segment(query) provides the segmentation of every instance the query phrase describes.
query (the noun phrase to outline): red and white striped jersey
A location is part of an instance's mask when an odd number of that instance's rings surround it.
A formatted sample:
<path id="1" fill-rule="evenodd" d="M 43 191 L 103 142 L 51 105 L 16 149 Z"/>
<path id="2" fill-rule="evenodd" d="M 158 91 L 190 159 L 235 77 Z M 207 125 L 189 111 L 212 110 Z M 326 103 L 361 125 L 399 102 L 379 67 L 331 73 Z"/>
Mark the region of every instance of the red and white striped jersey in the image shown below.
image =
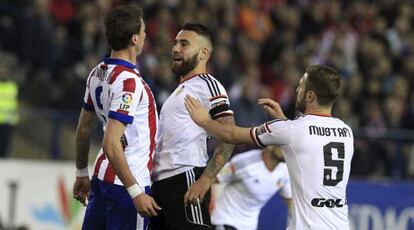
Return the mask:
<path id="1" fill-rule="evenodd" d="M 140 186 L 146 186 L 150 185 L 150 174 L 152 167 L 152 160 L 155 147 L 155 142 L 158 120 L 157 110 L 153 94 L 149 87 L 141 77 L 138 71 L 133 64 L 123 60 L 110 58 L 104 58 L 104 61 L 98 64 L 91 72 L 88 78 L 84 100 L 84 109 L 91 111 L 95 111 L 103 125 L 104 132 L 106 123 L 109 118 L 118 120 L 126 124 L 126 128 L 121 141 L 124 148 L 124 153 L 130 169 L 136 180 Z M 96 159 L 94 169 L 94 176 L 101 180 L 119 185 L 123 185 L 105 155 L 101 147 L 101 149 Z"/>

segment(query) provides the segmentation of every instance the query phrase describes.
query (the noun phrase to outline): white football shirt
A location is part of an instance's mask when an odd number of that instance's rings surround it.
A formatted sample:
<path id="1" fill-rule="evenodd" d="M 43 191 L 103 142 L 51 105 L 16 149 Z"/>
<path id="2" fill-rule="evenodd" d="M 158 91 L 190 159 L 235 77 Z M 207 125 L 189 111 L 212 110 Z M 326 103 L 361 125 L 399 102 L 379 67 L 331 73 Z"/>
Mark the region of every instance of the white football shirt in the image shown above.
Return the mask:
<path id="1" fill-rule="evenodd" d="M 287 199 L 292 199 L 288 171 L 285 163 L 281 162 L 277 165 L 273 171 L 269 171 L 265 165 L 262 156 L 262 150 L 251 150 L 244 153 L 241 153 L 232 158 L 230 162 L 226 164 L 220 172 L 217 177 L 220 183 L 225 183 L 223 190 L 216 198 L 214 208 L 211 213 L 211 220 L 214 225 L 229 225 L 235 227 L 236 229 L 251 230 L 257 229 L 259 215 L 262 207 L 270 200 L 273 195 L 279 191 L 279 195 Z"/>
<path id="2" fill-rule="evenodd" d="M 208 108 L 213 119 L 216 119 L 223 116 L 234 115 L 230 108 L 230 103 L 225 89 L 214 77 L 207 73 L 196 75 L 179 84 L 175 90 L 163 104 L 160 114 L 160 122 L 157 137 L 157 144 L 156 153 L 154 157 L 154 166 L 152 176 L 154 181 L 160 180 L 182 173 L 195 167 L 205 167 L 208 157 L 206 143 L 208 134 L 203 129 L 193 122 L 184 104 L 185 95 L 189 95 L 199 100 L 205 108 Z"/>
<path id="3" fill-rule="evenodd" d="M 328 116 L 307 114 L 294 120 L 275 120 L 265 123 L 258 127 L 252 128 L 251 133 L 253 139 L 258 146 L 263 147 L 270 145 L 277 145 L 282 147 L 289 172 L 294 204 L 292 223 L 292 229 L 337 229 L 344 230 L 349 229 L 348 210 L 346 195 L 346 189 L 350 172 L 350 167 L 354 149 L 352 129 L 339 119 Z"/>
<path id="4" fill-rule="evenodd" d="M 115 119 L 127 124 L 121 141 L 124 148 L 124 153 L 130 169 L 140 186 L 146 186 L 150 185 L 150 174 L 152 167 L 152 160 L 155 149 L 155 141 L 157 129 L 158 117 L 154 97 L 150 88 L 141 77 L 138 71 L 133 64 L 120 59 L 104 58 L 104 61 L 98 64 L 91 72 L 87 81 L 84 103 L 84 109 L 91 111 L 95 111 L 103 125 L 105 132 L 105 125 L 109 117 Z M 122 185 L 122 183 L 116 174 L 114 169 L 109 162 L 101 148 L 94 165 L 94 176 L 101 180 L 111 183 Z"/>

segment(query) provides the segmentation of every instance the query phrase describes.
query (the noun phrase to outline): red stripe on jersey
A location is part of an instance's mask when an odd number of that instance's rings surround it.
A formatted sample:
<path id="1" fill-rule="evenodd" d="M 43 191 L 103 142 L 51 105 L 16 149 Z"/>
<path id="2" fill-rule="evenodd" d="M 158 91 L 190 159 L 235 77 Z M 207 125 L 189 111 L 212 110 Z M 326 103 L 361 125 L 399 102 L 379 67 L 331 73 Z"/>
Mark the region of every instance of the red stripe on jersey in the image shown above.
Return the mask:
<path id="1" fill-rule="evenodd" d="M 120 74 L 124 71 L 130 72 L 131 73 L 136 74 L 136 72 L 132 69 L 125 67 L 121 65 L 118 65 L 113 69 L 111 78 L 109 82 L 109 84 L 112 84 Z"/>
<path id="2" fill-rule="evenodd" d="M 109 183 L 114 183 L 116 174 L 114 169 L 108 161 L 108 165 L 104 175 L 104 181 L 108 182 Z"/>
<path id="3" fill-rule="evenodd" d="M 119 113 L 127 115 L 129 114 L 128 111 L 123 110 L 119 109 L 118 108 L 116 112 Z"/>
<path id="4" fill-rule="evenodd" d="M 88 93 L 87 104 L 93 106 L 94 105 L 92 99 L 91 94 L 90 96 L 90 92 Z"/>
<path id="5" fill-rule="evenodd" d="M 135 79 L 131 78 L 124 80 L 123 83 L 123 91 L 125 91 L 133 93 L 135 92 L 136 84 Z"/>
<path id="6" fill-rule="evenodd" d="M 150 143 L 149 160 L 147 164 L 147 167 L 149 171 L 151 171 L 153 166 L 152 159 L 153 153 L 155 149 L 155 145 L 156 125 L 156 111 L 154 98 L 150 88 L 149 87 L 144 81 L 141 82 L 143 83 L 149 100 L 148 111 L 148 121 L 150 132 Z"/>
<path id="7" fill-rule="evenodd" d="M 212 101 L 216 99 L 222 98 L 226 98 L 227 100 L 227 96 L 225 95 L 220 95 L 213 97 L 209 98 L 209 101 Z"/>
<path id="8" fill-rule="evenodd" d="M 140 100 L 139 98 L 139 103 L 140 103 L 143 97 L 143 91 L 141 91 Z"/>
<path id="9" fill-rule="evenodd" d="M 97 176 L 98 176 L 99 170 L 99 169 L 101 166 L 103 160 L 106 159 L 105 154 L 102 153 L 98 158 L 96 162 L 94 170 L 94 174 L 92 175 Z"/>

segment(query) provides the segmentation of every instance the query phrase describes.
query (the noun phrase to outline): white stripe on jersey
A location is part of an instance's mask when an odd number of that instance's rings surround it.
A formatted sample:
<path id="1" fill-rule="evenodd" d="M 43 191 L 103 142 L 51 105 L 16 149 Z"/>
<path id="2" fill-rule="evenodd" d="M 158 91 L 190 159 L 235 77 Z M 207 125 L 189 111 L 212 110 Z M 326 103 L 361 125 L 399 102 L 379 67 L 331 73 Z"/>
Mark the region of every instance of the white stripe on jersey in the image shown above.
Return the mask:
<path id="1" fill-rule="evenodd" d="M 124 152 L 129 168 L 140 186 L 146 186 L 150 185 L 150 173 L 152 165 L 152 156 L 155 150 L 155 139 L 158 121 L 157 111 L 153 95 L 147 84 L 143 80 L 140 76 L 134 65 L 122 60 L 109 58 L 100 63 L 92 70 L 87 82 L 84 100 L 85 104 L 84 108 L 88 108 L 94 110 L 103 124 L 105 130 L 106 121 L 110 118 L 115 119 L 127 124 L 123 137 L 123 143 L 126 144 Z M 108 160 L 105 156 L 101 149 L 95 162 L 94 175 L 99 179 L 111 183 L 122 185 L 122 183 L 116 175 L 114 168 L 110 165 Z"/>

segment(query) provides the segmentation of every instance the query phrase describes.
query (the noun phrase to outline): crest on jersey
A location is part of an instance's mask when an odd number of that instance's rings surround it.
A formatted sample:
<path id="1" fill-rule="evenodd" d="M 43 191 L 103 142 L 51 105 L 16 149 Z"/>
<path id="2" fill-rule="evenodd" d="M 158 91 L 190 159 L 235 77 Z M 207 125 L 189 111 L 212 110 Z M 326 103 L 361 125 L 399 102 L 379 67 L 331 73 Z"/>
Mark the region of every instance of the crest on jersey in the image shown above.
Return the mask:
<path id="1" fill-rule="evenodd" d="M 180 89 L 176 90 L 175 96 L 179 95 L 182 91 L 183 92 L 185 85 L 183 85 Z"/>
<path id="2" fill-rule="evenodd" d="M 102 64 L 99 68 L 96 69 L 96 75 L 98 79 L 102 81 L 104 80 L 106 75 L 107 75 L 108 66 L 106 64 Z"/>
<path id="3" fill-rule="evenodd" d="M 133 97 L 131 93 L 127 92 L 128 93 L 124 93 L 122 96 L 122 102 L 125 104 L 130 105 L 132 103 L 132 99 Z"/>

